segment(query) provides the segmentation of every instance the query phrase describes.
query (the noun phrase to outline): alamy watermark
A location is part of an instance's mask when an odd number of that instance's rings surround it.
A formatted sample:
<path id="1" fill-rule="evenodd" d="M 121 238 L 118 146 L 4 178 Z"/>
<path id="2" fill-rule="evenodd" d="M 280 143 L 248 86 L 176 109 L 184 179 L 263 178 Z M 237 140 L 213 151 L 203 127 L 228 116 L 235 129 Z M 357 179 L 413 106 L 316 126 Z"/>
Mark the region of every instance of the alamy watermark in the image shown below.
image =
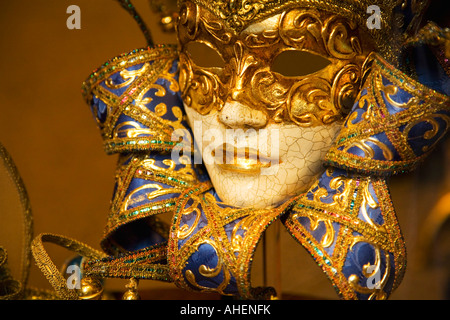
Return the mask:
<path id="1" fill-rule="evenodd" d="M 381 289 L 381 275 L 379 267 L 375 265 L 369 265 L 366 270 L 367 273 L 372 275 L 368 277 L 366 282 L 367 288 L 372 290 L 375 289 Z"/>
<path id="2" fill-rule="evenodd" d="M 66 273 L 71 275 L 66 279 L 66 284 L 68 289 L 81 289 L 81 270 L 79 266 L 77 265 L 69 265 L 66 270 Z"/>
<path id="3" fill-rule="evenodd" d="M 366 24 L 367 26 L 370 30 L 375 29 L 381 29 L 381 10 L 379 6 L 375 5 L 372 5 L 367 8 L 367 14 L 371 14 L 367 20 Z"/>
<path id="4" fill-rule="evenodd" d="M 81 29 L 81 10 L 79 6 L 75 5 L 71 5 L 67 7 L 66 12 L 66 13 L 71 15 L 66 19 L 66 25 L 68 29 Z"/>
<path id="5" fill-rule="evenodd" d="M 66 13 L 71 15 L 66 19 L 66 25 L 68 29 L 81 29 L 81 10 L 79 6 L 75 5 L 71 5 L 66 8 Z M 370 5 L 367 9 L 367 13 L 371 15 L 367 19 L 366 25 L 370 30 L 375 29 L 381 29 L 381 10 L 379 6 L 375 5 Z"/>
<path id="6" fill-rule="evenodd" d="M 81 10 L 79 6 L 75 5 L 71 5 L 66 8 L 66 13 L 71 15 L 66 19 L 66 25 L 68 29 L 81 29 Z M 381 29 L 381 10 L 379 6 L 375 5 L 370 5 L 367 9 L 367 13 L 371 15 L 367 19 L 366 25 L 370 30 L 375 29 Z"/>

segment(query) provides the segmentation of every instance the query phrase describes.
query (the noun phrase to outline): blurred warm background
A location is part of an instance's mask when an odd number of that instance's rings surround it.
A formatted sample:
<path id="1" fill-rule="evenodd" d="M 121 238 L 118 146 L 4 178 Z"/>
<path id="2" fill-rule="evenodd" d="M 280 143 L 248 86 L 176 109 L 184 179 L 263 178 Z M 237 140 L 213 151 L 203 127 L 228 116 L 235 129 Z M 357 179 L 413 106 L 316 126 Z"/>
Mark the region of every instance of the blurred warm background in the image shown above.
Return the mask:
<path id="1" fill-rule="evenodd" d="M 0 64 L 0 141 L 10 153 L 19 170 L 28 191 L 33 211 L 34 234 L 49 232 L 69 236 L 99 249 L 99 243 L 107 217 L 112 190 L 116 158 L 103 153 L 101 137 L 88 107 L 82 99 L 80 85 L 93 70 L 112 57 L 145 45 L 145 40 L 133 19 L 114 0 L 18 0 L 3 1 L 0 13 L 0 37 L 1 41 Z M 449 143 L 446 149 L 443 144 L 427 162 L 415 173 L 394 178 L 391 182 L 393 199 L 408 246 L 408 270 L 403 283 L 391 299 L 445 299 L 450 297 L 446 291 L 449 273 L 450 227 L 443 222 L 450 211 L 449 202 L 440 211 L 432 209 L 449 189 L 449 155 L 444 151 L 450 149 Z M 305 252 L 281 228 L 278 234 L 281 248 L 280 264 L 268 266 L 271 272 L 278 272 L 280 284 L 284 292 L 298 298 L 337 298 L 325 277 Z M 150 10 L 147 0 L 134 0 L 134 4 L 151 29 L 155 43 L 175 43 L 175 35 L 162 32 L 158 25 L 159 17 Z M 81 9 L 81 30 L 70 30 L 66 28 L 67 6 L 77 4 Z M 173 292 L 165 298 L 180 298 L 173 286 L 168 284 L 142 282 L 140 287 L 154 293 Z M 33 264 L 28 284 L 41 288 L 50 288 L 47 281 Z M 49 245 L 49 252 L 56 264 L 61 265 L 72 253 Z M 124 290 L 124 281 L 111 281 L 109 285 L 115 290 Z M 1 230 L 6 230 L 11 222 L 2 215 Z M 437 225 L 433 225 L 430 215 L 436 216 Z M 432 230 L 431 237 L 426 235 L 427 230 Z M 428 239 L 434 240 L 428 245 Z"/>

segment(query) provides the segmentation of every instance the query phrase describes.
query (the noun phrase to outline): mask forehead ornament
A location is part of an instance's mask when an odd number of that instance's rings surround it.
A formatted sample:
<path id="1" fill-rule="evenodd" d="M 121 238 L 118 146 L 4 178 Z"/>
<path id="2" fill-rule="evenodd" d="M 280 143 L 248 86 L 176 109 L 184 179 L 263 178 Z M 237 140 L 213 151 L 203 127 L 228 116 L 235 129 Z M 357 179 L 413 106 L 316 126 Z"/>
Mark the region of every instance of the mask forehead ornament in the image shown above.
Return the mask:
<path id="1" fill-rule="evenodd" d="M 375 29 L 368 29 L 370 36 L 376 43 L 377 51 L 389 61 L 393 62 L 401 47 L 402 40 L 416 32 L 424 12 L 428 5 L 429 1 L 388 0 L 378 1 L 364 0 L 360 1 L 348 0 L 239 0 L 232 1 L 222 0 L 210 1 L 206 0 L 192 0 L 195 4 L 206 9 L 222 20 L 232 29 L 236 32 L 240 32 L 250 25 L 278 13 L 297 7 L 312 8 L 345 17 L 363 28 L 367 29 L 368 8 L 375 4 L 380 10 L 380 27 Z M 391 41 L 394 37 L 399 41 L 395 42 Z M 180 0 L 179 4 L 185 2 Z"/>

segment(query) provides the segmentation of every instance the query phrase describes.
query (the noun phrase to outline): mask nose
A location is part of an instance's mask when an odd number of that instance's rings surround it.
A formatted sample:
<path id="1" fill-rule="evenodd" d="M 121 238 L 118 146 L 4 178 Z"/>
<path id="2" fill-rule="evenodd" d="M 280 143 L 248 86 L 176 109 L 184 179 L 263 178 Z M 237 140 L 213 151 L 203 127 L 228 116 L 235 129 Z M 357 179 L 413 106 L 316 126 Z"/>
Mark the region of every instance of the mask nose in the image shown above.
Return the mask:
<path id="1" fill-rule="evenodd" d="M 241 128 L 250 127 L 257 129 L 265 127 L 268 121 L 268 117 L 266 113 L 256 108 L 249 107 L 258 103 L 251 95 L 251 90 L 248 86 L 259 63 L 254 56 L 245 52 L 244 46 L 240 41 L 236 41 L 234 48 L 234 58 L 230 60 L 236 77 L 230 82 L 230 92 L 228 98 L 220 112 L 218 120 L 228 127 L 233 128 Z"/>
<path id="2" fill-rule="evenodd" d="M 257 129 L 265 127 L 268 121 L 267 115 L 262 111 L 252 108 L 237 101 L 227 101 L 224 105 L 219 115 L 219 121 L 228 127 L 236 129 L 236 128 L 240 128 L 251 127 Z"/>

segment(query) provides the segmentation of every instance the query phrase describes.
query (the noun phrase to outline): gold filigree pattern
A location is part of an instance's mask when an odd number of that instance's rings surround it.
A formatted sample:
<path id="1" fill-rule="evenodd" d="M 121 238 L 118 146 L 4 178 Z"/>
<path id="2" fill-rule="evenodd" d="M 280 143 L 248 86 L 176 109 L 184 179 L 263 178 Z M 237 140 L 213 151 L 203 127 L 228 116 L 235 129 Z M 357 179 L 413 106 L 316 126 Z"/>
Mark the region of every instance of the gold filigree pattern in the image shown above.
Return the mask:
<path id="1" fill-rule="evenodd" d="M 367 29 L 367 8 L 374 4 L 371 0 L 360 1 L 350 0 L 289 0 L 285 1 L 277 0 L 238 0 L 234 1 L 216 0 L 212 1 L 204 0 L 191 0 L 197 5 L 208 10 L 216 17 L 224 21 L 227 27 L 239 33 L 251 24 L 293 8 L 312 8 L 342 16 L 354 22 L 362 28 Z M 402 44 L 408 35 L 412 34 L 418 26 L 428 4 L 429 0 L 383 0 L 376 3 L 380 10 L 380 28 L 368 30 L 368 35 L 377 46 L 377 51 L 390 61 L 394 62 Z M 179 0 L 179 4 L 184 4 L 186 0 Z M 392 41 L 393 35 L 399 41 Z"/>
<path id="2" fill-rule="evenodd" d="M 120 157 L 116 175 L 116 190 L 111 204 L 110 215 L 102 242 L 104 247 L 113 250 L 109 238 L 117 229 L 131 222 L 145 217 L 149 217 L 174 210 L 174 205 L 178 196 L 186 189 L 198 183 L 198 178 L 187 157 L 181 157 L 178 164 L 170 159 L 165 159 L 158 163 L 148 154 L 124 155 Z M 168 236 L 168 230 L 166 225 L 160 223 L 157 219 L 154 223 L 157 230 L 162 234 Z M 133 188 L 131 187 L 135 179 L 139 179 L 144 181 Z"/>
<path id="3" fill-rule="evenodd" d="M 186 208 L 185 208 L 181 211 L 181 215 L 186 216 L 193 214 L 195 214 L 195 218 L 191 225 L 185 224 L 180 225 L 179 229 L 177 231 L 177 235 L 178 239 L 185 239 L 190 236 L 191 236 L 193 232 L 197 227 L 201 217 L 201 209 L 199 208 L 200 202 L 199 198 L 194 197 L 192 198 L 193 202 L 193 203 L 190 207 Z"/>
<path id="4" fill-rule="evenodd" d="M 104 148 L 108 154 L 123 151 L 145 150 L 150 148 L 156 151 L 165 151 L 183 147 L 183 143 L 191 144 L 190 135 L 178 136 L 173 132 L 188 131 L 183 121 L 183 113 L 178 105 L 169 105 L 165 102 L 157 103 L 152 110 L 151 104 L 157 99 L 164 100 L 165 97 L 170 95 L 168 91 L 178 92 L 177 68 L 173 68 L 174 60 L 177 56 L 177 48 L 170 46 L 162 46 L 153 48 L 137 50 L 113 59 L 97 70 L 83 84 L 83 96 L 92 107 L 104 141 Z M 120 120 L 123 115 L 133 119 L 128 121 Z M 157 82 L 162 80 L 167 82 L 163 85 Z M 101 109 L 100 104 L 105 105 Z"/>
<path id="5" fill-rule="evenodd" d="M 302 244 L 313 256 L 316 261 L 333 283 L 339 295 L 346 299 L 357 299 L 358 294 L 367 295 L 368 299 L 383 299 L 387 298 L 386 284 L 391 276 L 391 268 L 395 268 L 396 276 L 394 283 L 394 288 L 399 284 L 405 270 L 405 248 L 386 185 L 385 180 L 353 175 L 347 176 L 345 172 L 330 170 L 320 180 L 321 188 L 317 182 L 305 195 L 300 197 L 285 224 L 292 236 Z M 364 264 L 360 270 L 361 274 L 347 274 L 345 268 L 349 255 L 358 254 L 354 247 L 358 244 L 363 244 L 369 247 L 374 253 L 375 259 Z M 368 211 L 376 212 L 383 221 L 381 226 L 374 222 Z M 318 239 L 314 234 L 319 223 L 323 223 L 325 228 L 322 235 Z M 309 225 L 301 221 L 302 216 L 310 221 Z M 391 259 L 396 263 L 392 266 Z M 376 199 L 370 190 L 376 194 Z"/>
<path id="6" fill-rule="evenodd" d="M 389 63 L 378 55 L 374 54 L 369 74 L 362 92 L 355 107 L 349 115 L 335 143 L 327 154 L 326 159 L 335 166 L 343 168 L 350 168 L 371 174 L 382 175 L 388 175 L 413 170 L 434 148 L 445 135 L 450 127 L 450 101 L 449 97 L 423 85 L 402 72 L 393 68 Z"/>
<path id="7" fill-rule="evenodd" d="M 123 88 L 129 86 L 132 82 L 136 80 L 136 78 L 141 76 L 148 71 L 149 67 L 149 63 L 145 63 L 140 69 L 134 70 L 127 70 L 127 69 L 120 71 L 120 75 L 125 81 L 121 83 L 117 84 L 110 78 L 106 79 L 105 84 L 108 88 L 113 89 L 118 89 Z"/>
<path id="8" fill-rule="evenodd" d="M 363 286 L 359 284 L 360 280 L 358 276 L 354 274 L 350 275 L 348 279 L 350 285 L 354 288 L 356 292 L 364 294 L 369 295 L 368 300 L 384 300 L 387 298 L 387 294 L 382 290 L 385 288 L 391 268 L 389 255 L 385 253 L 384 257 L 386 262 L 386 265 L 384 273 L 381 278 L 381 252 L 380 248 L 376 244 L 372 244 L 375 250 L 375 260 L 374 264 L 368 263 L 364 265 L 362 269 L 362 273 L 366 278 L 371 280 L 374 279 L 375 283 L 368 284 L 368 286 Z M 352 240 L 352 242 L 350 246 L 350 250 L 352 250 L 354 245 L 359 242 L 367 242 L 363 237 L 357 237 Z"/>
<path id="9" fill-rule="evenodd" d="M 184 103 L 204 115 L 215 109 L 220 111 L 226 101 L 236 101 L 263 111 L 275 122 L 290 121 L 302 126 L 329 124 L 342 119 L 349 111 L 359 91 L 362 64 L 371 49 L 354 23 L 336 15 L 332 15 L 312 9 L 293 9 L 280 15 L 276 26 L 272 29 L 259 32 L 247 32 L 237 33 L 227 27 L 222 20 L 218 19 L 201 7 L 190 2 L 184 2 L 178 30 L 181 46 L 180 69 L 180 83 Z M 331 64 L 323 69 L 307 76 L 287 77 L 271 70 L 271 65 L 279 54 L 287 50 L 296 50 L 310 52 L 330 60 Z M 193 41 L 201 42 L 216 50 L 226 63 L 224 67 L 204 68 L 195 64 L 189 52 L 188 44 Z"/>
<path id="10" fill-rule="evenodd" d="M 211 187 L 209 182 L 186 190 L 184 194 L 180 196 L 173 222 L 171 230 L 171 237 L 168 244 L 168 255 L 167 259 L 170 265 L 170 275 L 175 284 L 181 288 L 188 290 L 199 290 L 203 292 L 217 292 L 223 295 L 239 295 L 244 298 L 253 299 L 258 297 L 251 285 L 249 271 L 254 252 L 264 230 L 293 203 L 289 202 L 278 208 L 268 210 L 262 209 L 222 207 L 208 191 Z M 199 248 L 203 248 L 218 261 L 213 266 L 206 264 L 189 263 L 191 257 L 196 255 L 200 252 Z M 229 292 L 225 290 L 230 284 L 232 279 L 236 283 L 238 292 Z M 196 275 L 201 278 L 204 284 L 200 285 Z M 229 225 L 233 226 L 230 230 L 226 231 Z M 200 214 L 202 217 L 199 222 Z"/>
<path id="11" fill-rule="evenodd" d="M 203 292 L 216 292 L 224 296 L 229 295 L 224 292 L 224 290 L 229 284 L 231 277 L 230 273 L 227 268 L 224 264 L 222 254 L 222 250 L 219 249 L 219 245 L 214 241 L 210 239 L 205 239 L 204 242 L 195 244 L 197 249 L 201 245 L 207 244 L 211 246 L 216 254 L 218 258 L 217 265 L 213 268 L 209 267 L 205 265 L 201 265 L 198 270 L 199 274 L 204 277 L 209 278 L 213 278 L 219 275 L 222 271 L 224 273 L 223 280 L 216 288 L 212 288 L 199 285 L 196 281 L 194 273 L 190 270 L 187 270 L 185 273 L 186 278 L 189 282 L 191 284 L 198 288 Z"/>

